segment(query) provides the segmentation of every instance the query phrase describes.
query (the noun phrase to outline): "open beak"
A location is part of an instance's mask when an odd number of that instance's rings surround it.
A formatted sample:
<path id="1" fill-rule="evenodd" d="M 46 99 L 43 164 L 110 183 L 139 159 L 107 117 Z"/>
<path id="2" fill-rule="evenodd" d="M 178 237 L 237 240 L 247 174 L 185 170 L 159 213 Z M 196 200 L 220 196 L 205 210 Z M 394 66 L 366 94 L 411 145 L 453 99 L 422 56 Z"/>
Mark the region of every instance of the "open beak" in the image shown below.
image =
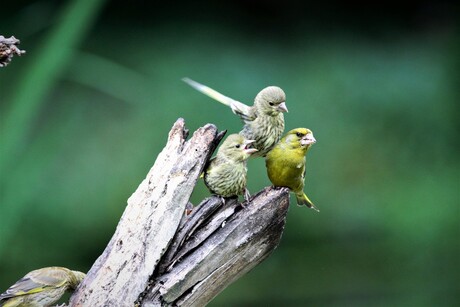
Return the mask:
<path id="1" fill-rule="evenodd" d="M 300 141 L 301 145 L 305 146 L 308 145 L 316 143 L 316 139 L 314 137 L 312 133 L 308 133 L 310 134 L 306 134 Z"/>
<path id="2" fill-rule="evenodd" d="M 285 102 L 283 102 L 279 104 L 278 107 L 278 111 L 283 112 L 288 112 L 288 110 Z"/>
<path id="3" fill-rule="evenodd" d="M 255 140 L 245 140 L 243 144 L 243 150 L 246 154 L 250 155 L 258 151 L 257 149 L 250 147 L 251 144 L 255 142 Z"/>

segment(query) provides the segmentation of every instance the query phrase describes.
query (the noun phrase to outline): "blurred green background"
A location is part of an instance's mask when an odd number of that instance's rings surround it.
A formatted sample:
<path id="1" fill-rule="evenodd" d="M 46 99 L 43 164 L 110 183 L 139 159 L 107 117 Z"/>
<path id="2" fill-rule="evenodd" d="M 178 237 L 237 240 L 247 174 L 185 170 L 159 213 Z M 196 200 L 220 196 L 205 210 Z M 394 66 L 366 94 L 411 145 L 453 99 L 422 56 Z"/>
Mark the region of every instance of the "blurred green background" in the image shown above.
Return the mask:
<path id="1" fill-rule="evenodd" d="M 222 292 L 210 306 L 452 306 L 460 304 L 459 152 L 460 52 L 457 4 L 427 0 L 413 5 L 330 3 L 324 5 L 299 1 L 247 1 L 156 4 L 148 1 L 15 1 L 3 3 L 0 34 L 20 38 L 27 55 L 14 58 L 10 66 L 0 69 L 1 144 L 0 149 L 0 293 L 30 270 L 55 265 L 88 271 L 110 239 L 131 193 L 137 188 L 165 143 L 170 126 L 181 116 L 191 131 L 210 122 L 230 132 L 240 131 L 241 123 L 231 111 L 190 88 L 179 79 L 186 75 L 242 102 L 251 103 L 257 92 L 267 85 L 279 85 L 287 94 L 286 130 L 302 126 L 312 129 L 318 141 L 308 155 L 306 192 L 322 213 L 297 207 L 293 198 L 281 244 L 269 259 Z M 249 162 L 249 189 L 253 194 L 269 184 L 262 158 Z M 192 197 L 193 204 L 210 195 L 200 181 Z"/>

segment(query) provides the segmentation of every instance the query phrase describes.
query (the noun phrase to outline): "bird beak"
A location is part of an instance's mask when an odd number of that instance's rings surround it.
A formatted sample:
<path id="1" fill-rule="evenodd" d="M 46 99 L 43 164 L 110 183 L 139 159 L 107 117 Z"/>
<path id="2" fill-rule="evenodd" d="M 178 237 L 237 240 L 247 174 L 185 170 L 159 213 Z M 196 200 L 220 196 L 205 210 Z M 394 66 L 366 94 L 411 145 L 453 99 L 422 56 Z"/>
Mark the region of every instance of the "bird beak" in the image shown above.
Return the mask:
<path id="1" fill-rule="evenodd" d="M 255 142 L 255 140 L 245 140 L 243 144 L 243 150 L 246 154 L 250 155 L 258 151 L 257 149 L 250 147 L 250 143 L 251 144 Z"/>
<path id="2" fill-rule="evenodd" d="M 278 111 L 283 112 L 288 112 L 288 110 L 285 102 L 283 102 L 279 104 L 278 107 Z"/>
<path id="3" fill-rule="evenodd" d="M 306 134 L 300 141 L 301 145 L 303 145 L 303 146 L 312 144 L 316 143 L 316 139 L 314 138 L 313 134 L 309 133 L 310 134 Z"/>

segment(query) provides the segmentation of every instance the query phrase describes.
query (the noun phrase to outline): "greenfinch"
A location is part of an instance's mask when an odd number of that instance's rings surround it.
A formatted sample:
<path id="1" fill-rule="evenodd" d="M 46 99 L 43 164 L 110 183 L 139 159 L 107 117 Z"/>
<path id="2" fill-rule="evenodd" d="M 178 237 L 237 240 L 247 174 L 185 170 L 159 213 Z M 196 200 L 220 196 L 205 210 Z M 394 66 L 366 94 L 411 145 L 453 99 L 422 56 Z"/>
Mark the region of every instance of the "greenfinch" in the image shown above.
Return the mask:
<path id="1" fill-rule="evenodd" d="M 255 141 L 245 139 L 242 135 L 234 134 L 228 136 L 221 146 L 220 146 L 216 155 L 209 163 L 204 172 L 204 181 L 211 193 L 224 197 L 231 197 L 245 194 L 244 195 L 246 201 L 248 200 L 249 194 L 246 188 L 247 176 L 247 169 L 246 165 L 247 159 L 258 150 L 249 146 Z"/>
<path id="2" fill-rule="evenodd" d="M 304 184 L 306 165 L 306 154 L 310 148 L 316 141 L 311 130 L 304 128 L 297 128 L 288 132 L 266 156 L 266 164 L 268 176 L 274 186 L 287 187 L 295 193 L 298 205 L 304 205 L 319 212 L 319 211 L 310 200 L 304 192 Z"/>
<path id="3" fill-rule="evenodd" d="M 265 88 L 257 94 L 253 106 L 249 106 L 226 96 L 208 87 L 188 78 L 182 80 L 187 83 L 195 89 L 216 100 L 230 107 L 232 111 L 242 119 L 244 123 L 244 127 L 239 133 L 247 139 L 254 140 L 253 147 L 259 150 L 252 156 L 260 156 L 264 157 L 280 139 L 284 131 L 284 119 L 283 112 L 288 112 L 285 101 L 287 97 L 281 88 L 274 86 L 270 86 Z"/>
<path id="4" fill-rule="evenodd" d="M 87 275 L 78 271 L 73 271 L 63 267 L 47 267 L 30 272 L 18 281 L 5 292 L 0 295 L 0 306 L 6 307 L 21 306 L 35 307 L 44 306 L 50 306 L 58 301 L 66 290 L 74 290 Z"/>

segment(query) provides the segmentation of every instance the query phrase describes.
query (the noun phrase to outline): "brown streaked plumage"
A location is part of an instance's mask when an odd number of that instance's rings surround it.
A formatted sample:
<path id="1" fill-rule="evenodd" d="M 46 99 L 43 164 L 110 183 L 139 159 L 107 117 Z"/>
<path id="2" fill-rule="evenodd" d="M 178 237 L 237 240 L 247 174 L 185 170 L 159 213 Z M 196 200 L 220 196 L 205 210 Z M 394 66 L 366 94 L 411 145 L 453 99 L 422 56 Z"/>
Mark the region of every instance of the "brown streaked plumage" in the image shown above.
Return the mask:
<path id="1" fill-rule="evenodd" d="M 233 134 L 228 136 L 219 149 L 216 156 L 210 162 L 204 173 L 204 180 L 206 185 L 211 192 L 222 197 L 230 197 L 244 194 L 246 201 L 249 196 L 246 189 L 246 175 L 247 173 L 246 162 L 250 155 L 257 151 L 256 149 L 248 147 L 255 141 L 246 139 L 241 135 L 237 134 Z"/>
<path id="2" fill-rule="evenodd" d="M 216 91 L 206 86 L 188 78 L 182 80 L 187 83 L 195 89 L 216 100 L 230 107 L 234 113 L 238 115 L 244 122 L 244 126 L 240 133 L 247 139 L 254 140 L 253 147 L 259 150 L 252 156 L 265 156 L 270 149 L 278 142 L 282 135 L 284 130 L 284 118 L 283 113 L 288 111 L 285 101 L 286 96 L 283 90 L 276 86 L 270 86 L 265 88 L 258 93 L 254 101 L 254 105 L 250 106 L 223 95 Z"/>
<path id="3" fill-rule="evenodd" d="M 0 306 L 6 307 L 21 306 L 35 307 L 44 306 L 50 306 L 58 301 L 66 290 L 74 290 L 87 275 L 78 271 L 73 271 L 63 267 L 48 267 L 32 271 L 27 274 L 8 289 L 0 295 Z"/>

